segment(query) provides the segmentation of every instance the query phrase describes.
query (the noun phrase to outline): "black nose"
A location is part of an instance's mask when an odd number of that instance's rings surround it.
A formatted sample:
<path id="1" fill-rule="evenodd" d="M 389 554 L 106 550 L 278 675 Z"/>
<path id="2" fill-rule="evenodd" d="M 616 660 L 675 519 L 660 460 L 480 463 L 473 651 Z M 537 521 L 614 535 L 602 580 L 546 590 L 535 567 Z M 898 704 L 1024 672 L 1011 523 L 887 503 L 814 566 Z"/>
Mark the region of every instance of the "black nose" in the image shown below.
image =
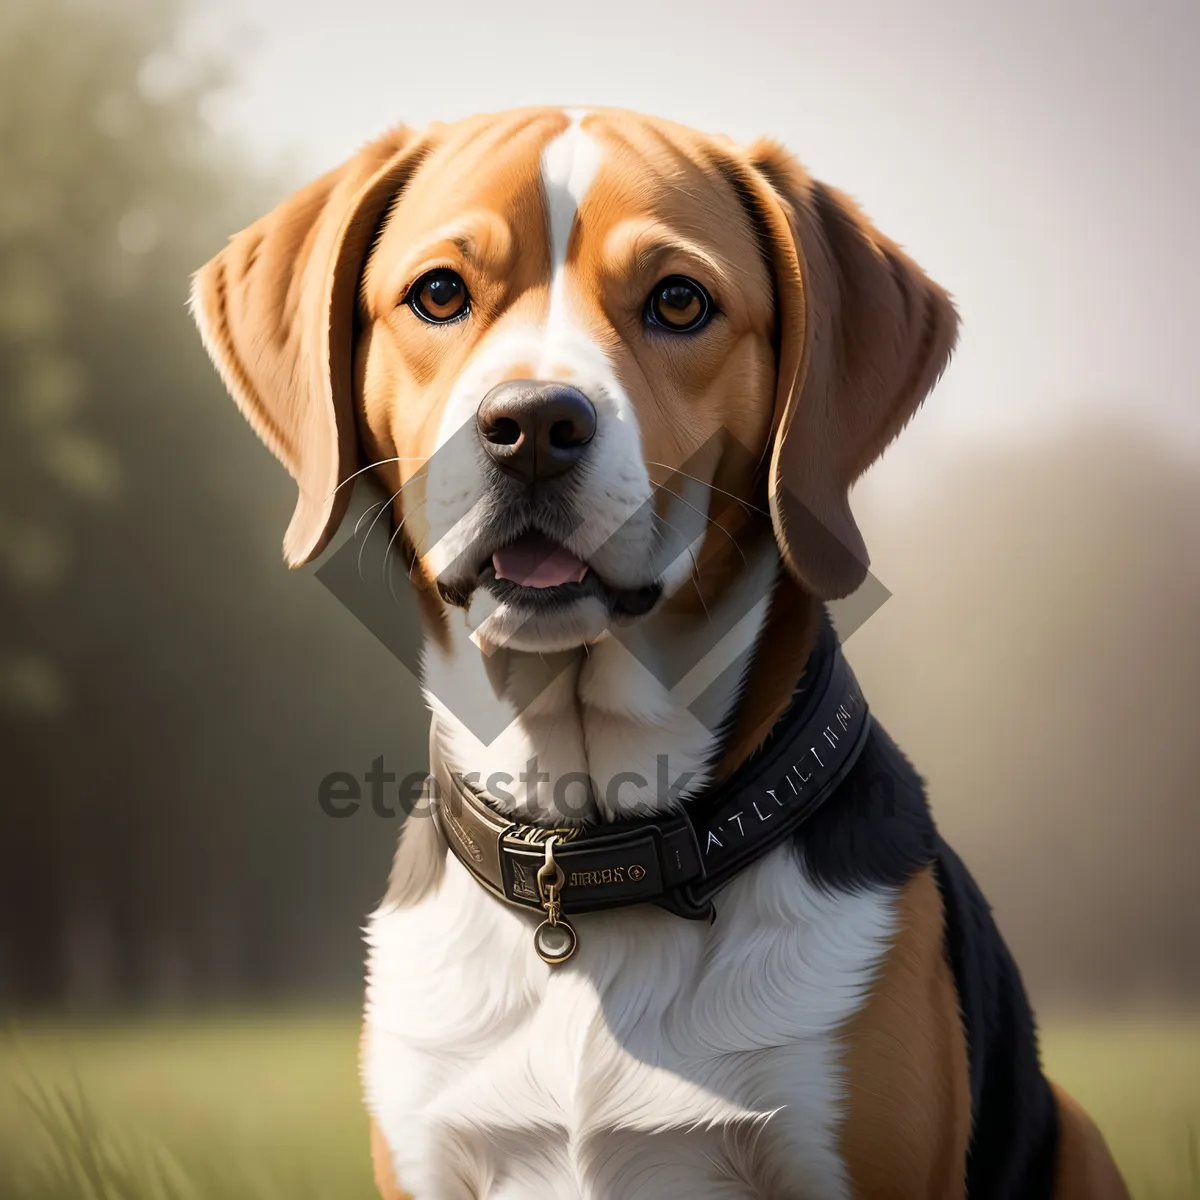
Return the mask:
<path id="1" fill-rule="evenodd" d="M 578 390 L 566 385 L 517 380 L 498 385 L 485 396 L 478 409 L 477 424 L 483 446 L 498 467 L 514 477 L 530 483 L 560 476 L 571 469 L 580 460 L 596 431 L 596 411 L 590 400 Z"/>

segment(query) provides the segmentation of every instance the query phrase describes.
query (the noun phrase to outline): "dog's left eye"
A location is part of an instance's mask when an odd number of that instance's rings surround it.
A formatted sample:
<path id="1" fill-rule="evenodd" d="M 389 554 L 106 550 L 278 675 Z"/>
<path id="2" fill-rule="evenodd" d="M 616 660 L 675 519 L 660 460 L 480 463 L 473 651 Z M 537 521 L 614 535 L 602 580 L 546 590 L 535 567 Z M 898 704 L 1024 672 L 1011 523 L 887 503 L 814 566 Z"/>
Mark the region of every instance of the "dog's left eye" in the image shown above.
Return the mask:
<path id="1" fill-rule="evenodd" d="M 648 320 L 661 328 L 678 333 L 695 331 L 707 323 L 712 313 L 712 301 L 703 286 L 694 280 L 681 276 L 670 276 L 657 283 L 647 300 L 646 315 Z"/>
<path id="2" fill-rule="evenodd" d="M 465 317 L 469 309 L 469 298 L 465 283 L 457 273 L 448 269 L 438 269 L 427 273 L 416 281 L 409 290 L 406 302 L 416 315 L 428 322 L 436 324 L 446 323 Z"/>

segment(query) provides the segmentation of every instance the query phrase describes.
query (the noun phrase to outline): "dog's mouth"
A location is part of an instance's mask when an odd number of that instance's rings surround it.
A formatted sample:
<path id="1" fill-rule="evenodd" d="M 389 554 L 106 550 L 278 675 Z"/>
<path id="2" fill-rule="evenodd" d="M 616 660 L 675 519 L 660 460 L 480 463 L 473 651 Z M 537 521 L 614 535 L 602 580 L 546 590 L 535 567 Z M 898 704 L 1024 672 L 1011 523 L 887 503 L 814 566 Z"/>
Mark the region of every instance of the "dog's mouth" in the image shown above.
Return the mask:
<path id="1" fill-rule="evenodd" d="M 599 598 L 616 616 L 635 617 L 645 615 L 654 607 L 662 593 L 662 584 L 656 581 L 644 586 L 623 588 L 610 585 L 588 564 L 563 545 L 538 532 L 529 531 L 494 551 L 480 569 L 477 582 L 502 602 L 541 612 L 563 607 L 589 597 Z"/>

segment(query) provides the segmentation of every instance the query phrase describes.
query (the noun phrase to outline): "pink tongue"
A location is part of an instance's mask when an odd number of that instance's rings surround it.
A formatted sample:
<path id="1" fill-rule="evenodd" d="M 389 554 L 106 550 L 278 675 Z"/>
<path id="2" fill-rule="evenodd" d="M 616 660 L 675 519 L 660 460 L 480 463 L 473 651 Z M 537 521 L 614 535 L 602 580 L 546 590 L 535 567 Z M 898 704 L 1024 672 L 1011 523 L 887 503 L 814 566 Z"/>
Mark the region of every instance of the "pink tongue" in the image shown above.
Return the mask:
<path id="1" fill-rule="evenodd" d="M 498 579 L 505 579 L 522 586 L 537 588 L 545 588 L 582 580 L 588 569 L 584 563 L 563 547 L 538 534 L 526 534 L 515 543 L 496 551 L 493 556 L 493 568 Z"/>

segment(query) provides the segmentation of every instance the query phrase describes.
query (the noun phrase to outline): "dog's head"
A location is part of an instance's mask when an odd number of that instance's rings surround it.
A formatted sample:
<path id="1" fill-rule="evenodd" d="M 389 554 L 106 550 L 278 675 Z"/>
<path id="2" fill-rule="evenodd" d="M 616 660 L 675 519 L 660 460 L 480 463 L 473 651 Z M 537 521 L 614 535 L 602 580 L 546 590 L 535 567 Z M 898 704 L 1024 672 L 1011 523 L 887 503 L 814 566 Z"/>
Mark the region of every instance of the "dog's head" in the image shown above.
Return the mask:
<path id="1" fill-rule="evenodd" d="M 957 325 L 948 297 L 842 195 L 811 179 L 787 153 L 768 141 L 746 147 L 627 112 L 538 109 L 486 116 L 418 132 L 399 127 L 238 235 L 196 277 L 192 304 L 209 350 L 244 415 L 297 481 L 300 496 L 283 547 L 293 566 L 317 556 L 345 513 L 351 476 L 372 463 L 390 493 L 408 570 L 436 626 L 450 605 L 467 607 L 487 637 L 519 649 L 558 649 L 596 639 L 614 622 L 635 620 L 695 579 L 695 563 L 726 558 L 768 522 L 788 571 L 808 592 L 825 599 L 845 595 L 861 583 L 869 560 L 848 504 L 849 487 L 914 412 L 946 363 Z"/>

